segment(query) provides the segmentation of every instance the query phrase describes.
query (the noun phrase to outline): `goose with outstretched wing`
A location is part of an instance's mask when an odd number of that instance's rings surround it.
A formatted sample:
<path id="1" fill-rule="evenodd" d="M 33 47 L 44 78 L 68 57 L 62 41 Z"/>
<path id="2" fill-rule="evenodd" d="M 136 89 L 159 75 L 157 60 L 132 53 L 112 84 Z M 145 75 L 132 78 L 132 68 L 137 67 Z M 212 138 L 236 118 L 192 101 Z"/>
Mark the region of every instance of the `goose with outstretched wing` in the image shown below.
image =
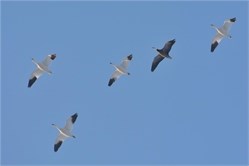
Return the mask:
<path id="1" fill-rule="evenodd" d="M 231 38 L 233 37 L 229 34 L 229 30 L 230 31 L 232 25 L 235 23 L 236 19 L 236 17 L 233 18 L 225 20 L 223 26 L 219 28 L 218 28 L 213 24 L 210 25 L 214 28 L 215 28 L 215 29 L 217 32 L 215 36 L 212 41 L 211 48 L 211 52 L 214 52 L 215 49 L 219 44 L 224 37 Z"/>
<path id="2" fill-rule="evenodd" d="M 56 58 L 56 54 L 52 54 L 48 55 L 41 63 L 36 62 L 34 59 L 35 58 L 32 58 L 32 62 L 36 65 L 37 68 L 35 69 L 31 75 L 31 76 L 28 83 L 28 87 L 30 88 L 41 75 L 45 72 L 49 74 L 52 74 L 52 72 L 48 67 L 52 61 Z"/>
<path id="3" fill-rule="evenodd" d="M 129 55 L 124 59 L 120 65 L 116 65 L 112 63 L 109 64 L 113 65 L 116 70 L 115 70 L 110 79 L 109 78 L 108 86 L 110 86 L 122 75 L 130 75 L 129 71 L 128 73 L 127 70 L 128 66 L 133 57 L 131 53 L 130 55 Z"/>
<path id="4" fill-rule="evenodd" d="M 173 58 L 170 55 L 169 57 L 169 53 L 172 47 L 176 41 L 174 38 L 173 40 L 171 40 L 165 43 L 164 47 L 162 49 L 158 49 L 154 47 L 151 48 L 155 49 L 157 49 L 155 50 L 159 53 L 158 54 L 153 60 L 151 68 L 151 72 L 152 72 L 156 69 L 158 65 L 165 57 L 171 59 Z"/>
<path id="5" fill-rule="evenodd" d="M 72 132 L 73 125 L 75 122 L 78 116 L 78 115 L 76 112 L 74 115 L 70 116 L 70 118 L 68 119 L 64 128 L 59 128 L 57 125 L 53 124 L 52 124 L 59 132 L 59 134 L 55 142 L 54 146 L 54 150 L 56 153 L 62 144 L 66 139 L 71 137 L 72 138 L 76 138 L 73 134 L 72 136 L 71 130 Z"/>

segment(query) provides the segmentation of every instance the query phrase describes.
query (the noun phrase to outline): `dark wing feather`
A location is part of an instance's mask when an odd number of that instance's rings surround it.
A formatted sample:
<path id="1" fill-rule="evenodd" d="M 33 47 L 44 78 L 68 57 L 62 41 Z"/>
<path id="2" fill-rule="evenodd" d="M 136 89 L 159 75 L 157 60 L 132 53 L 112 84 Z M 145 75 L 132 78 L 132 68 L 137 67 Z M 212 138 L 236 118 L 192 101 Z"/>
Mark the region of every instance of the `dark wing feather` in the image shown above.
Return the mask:
<path id="1" fill-rule="evenodd" d="M 175 39 L 168 41 L 164 46 L 162 50 L 163 50 L 164 54 L 167 55 L 170 51 L 175 42 Z"/>
<path id="2" fill-rule="evenodd" d="M 221 34 L 217 33 L 213 39 L 212 42 L 211 47 L 211 51 L 212 53 L 221 41 L 223 38 L 223 36 Z"/>
<path id="3" fill-rule="evenodd" d="M 73 124 L 74 124 L 78 116 L 78 114 L 76 112 L 75 114 L 71 116 L 71 120 Z"/>
<path id="4" fill-rule="evenodd" d="M 153 72 L 161 61 L 165 58 L 163 57 L 159 54 L 154 58 L 151 68 L 152 73 Z"/>
<path id="5" fill-rule="evenodd" d="M 213 44 L 212 42 L 211 48 L 211 52 L 213 52 L 218 45 L 219 44 L 216 40 Z"/>
<path id="6" fill-rule="evenodd" d="M 56 58 L 56 54 L 51 54 L 47 56 L 42 63 L 44 63 L 42 64 L 48 67 L 51 62 Z"/>
<path id="7" fill-rule="evenodd" d="M 112 75 L 110 79 L 109 80 L 108 86 L 111 86 L 121 75 L 121 74 L 117 69 Z"/>
<path id="8" fill-rule="evenodd" d="M 56 54 L 52 54 L 50 58 L 53 60 L 56 58 Z"/>
<path id="9" fill-rule="evenodd" d="M 115 78 L 111 78 L 109 81 L 108 86 L 110 86 L 114 83 L 116 79 Z"/>
<path id="10" fill-rule="evenodd" d="M 62 144 L 63 141 L 59 141 L 55 144 L 54 145 L 54 151 L 57 152 L 59 148 Z"/>
<path id="11" fill-rule="evenodd" d="M 29 89 L 34 83 L 37 79 L 38 78 L 34 76 L 33 78 L 29 79 L 28 85 Z"/>
<path id="12" fill-rule="evenodd" d="M 69 118 L 68 118 L 66 123 L 65 128 L 66 129 L 69 131 L 71 131 L 73 127 L 73 125 L 75 122 L 78 116 L 78 114 L 76 113 L 73 115 Z"/>

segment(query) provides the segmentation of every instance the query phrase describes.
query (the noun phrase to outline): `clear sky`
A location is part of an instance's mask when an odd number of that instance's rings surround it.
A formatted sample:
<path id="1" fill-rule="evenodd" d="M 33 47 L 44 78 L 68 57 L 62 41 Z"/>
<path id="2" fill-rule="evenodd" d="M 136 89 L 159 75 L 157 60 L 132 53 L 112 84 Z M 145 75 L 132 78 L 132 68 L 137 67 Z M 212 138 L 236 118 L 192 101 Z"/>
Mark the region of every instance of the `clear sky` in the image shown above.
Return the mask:
<path id="1" fill-rule="evenodd" d="M 190 164 L 218 164 L 248 165 L 248 2 L 200 2 L 196 1 L 182 2 L 111 2 L 86 2 L 82 1 L 72 2 L 30 2 L 13 2 L 1 2 L 1 49 L 2 87 L 1 94 L 2 98 L 1 119 L 1 163 L 14 165 L 23 164 L 71 165 L 76 164 L 84 165 L 123 164 L 133 165 L 142 164 L 160 164 L 164 165 L 179 164 L 185 165 Z M 77 112 L 79 116 L 74 126 L 73 133 L 77 139 L 69 139 L 64 142 L 58 152 L 53 152 L 53 146 L 58 133 L 50 124 L 54 123 L 63 127 L 67 118 Z M 30 61 L 32 57 L 41 62 L 47 55 L 56 52 L 57 58 L 51 63 L 52 76 L 45 74 L 37 80 L 31 88 L 27 88 L 28 80 L 36 66 Z M 224 20 L 233 17 L 238 18 L 231 30 L 232 39 L 224 39 L 212 54 L 210 51 L 211 42 L 216 32 L 209 24 L 223 25 Z M 110 62 L 119 64 L 123 58 L 130 54 L 134 54 L 128 70 L 132 75 L 122 77 L 110 87 L 106 86 L 114 69 Z M 154 72 L 150 71 L 152 61 L 157 53 L 152 47 L 162 48 L 165 42 L 172 39 L 177 39 L 170 53 L 173 59 L 166 59 L 162 61 Z"/>

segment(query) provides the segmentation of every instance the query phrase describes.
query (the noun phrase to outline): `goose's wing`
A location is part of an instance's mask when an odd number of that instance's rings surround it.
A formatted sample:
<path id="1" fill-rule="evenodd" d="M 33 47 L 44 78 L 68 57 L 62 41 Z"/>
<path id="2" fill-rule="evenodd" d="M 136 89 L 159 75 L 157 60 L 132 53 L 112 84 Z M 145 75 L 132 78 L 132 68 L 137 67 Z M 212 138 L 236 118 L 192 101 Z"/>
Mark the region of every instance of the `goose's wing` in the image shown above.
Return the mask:
<path id="1" fill-rule="evenodd" d="M 224 23 L 222 27 L 224 31 L 228 33 L 231 27 L 234 23 L 236 20 L 236 18 L 231 18 L 233 19 L 228 19 L 224 21 Z"/>
<path id="2" fill-rule="evenodd" d="M 131 55 L 133 54 L 131 54 L 127 56 L 122 62 L 120 66 L 125 70 L 126 70 L 128 66 L 130 61 L 131 61 L 133 56 Z"/>
<path id="3" fill-rule="evenodd" d="M 78 115 L 76 112 L 75 114 L 69 117 L 64 128 L 66 130 L 71 131 L 73 127 L 73 125 L 75 122 L 78 116 Z"/>
<path id="4" fill-rule="evenodd" d="M 51 62 L 56 58 L 56 54 L 52 54 L 48 55 L 43 61 L 42 64 L 47 67 L 48 67 Z"/>
<path id="5" fill-rule="evenodd" d="M 165 54 L 168 54 L 175 42 L 175 39 L 174 39 L 172 40 L 171 40 L 165 43 L 164 47 L 162 48 L 164 49 L 162 49 Z"/>
<path id="6" fill-rule="evenodd" d="M 108 83 L 108 86 L 110 86 L 122 75 L 117 69 L 112 75 Z"/>
<path id="7" fill-rule="evenodd" d="M 153 72 L 161 61 L 165 58 L 163 57 L 159 54 L 154 58 L 154 59 L 152 63 L 151 70 Z"/>
<path id="8" fill-rule="evenodd" d="M 43 73 L 43 71 L 38 68 L 35 70 L 34 70 L 30 78 L 28 84 L 29 89 L 34 83 Z"/>
<path id="9" fill-rule="evenodd" d="M 212 53 L 221 41 L 223 37 L 221 34 L 217 33 L 213 39 L 211 46 L 211 51 Z"/>
<path id="10" fill-rule="evenodd" d="M 63 142 L 67 137 L 61 134 L 60 133 L 56 139 L 54 146 L 54 151 L 57 152 L 60 147 L 61 146 Z"/>

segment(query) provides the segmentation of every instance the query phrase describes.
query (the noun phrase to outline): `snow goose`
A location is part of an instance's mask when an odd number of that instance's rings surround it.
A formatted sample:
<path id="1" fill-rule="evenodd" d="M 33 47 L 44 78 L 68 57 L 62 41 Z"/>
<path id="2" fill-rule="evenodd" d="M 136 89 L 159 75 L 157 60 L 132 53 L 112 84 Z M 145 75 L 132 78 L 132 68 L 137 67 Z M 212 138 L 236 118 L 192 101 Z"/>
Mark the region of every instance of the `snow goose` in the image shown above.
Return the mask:
<path id="1" fill-rule="evenodd" d="M 115 71 L 112 75 L 109 81 L 108 86 L 110 86 L 122 75 L 131 75 L 129 74 L 131 73 L 127 72 L 127 68 L 129 64 L 129 63 L 132 59 L 133 55 L 132 57 L 132 54 L 129 55 L 124 59 L 120 65 L 116 65 L 112 63 L 109 63 L 114 66 L 116 70 Z"/>
<path id="2" fill-rule="evenodd" d="M 223 37 L 232 38 L 230 34 L 229 33 L 231 27 L 234 23 L 236 20 L 236 18 L 233 18 L 225 20 L 223 26 L 219 28 L 218 28 L 213 24 L 211 24 L 211 27 L 215 28 L 217 32 L 217 33 L 213 39 L 212 41 L 211 48 L 211 52 L 214 52 L 215 48 L 216 48 L 223 38 Z"/>
<path id="3" fill-rule="evenodd" d="M 41 63 L 37 63 L 34 59 L 33 57 L 32 60 L 32 61 L 37 67 L 33 72 L 30 78 L 28 84 L 29 89 L 39 77 L 45 72 L 49 74 L 53 74 L 52 73 L 49 69 L 48 67 L 52 60 L 54 60 L 56 58 L 56 54 L 51 54 L 47 56 Z"/>
<path id="4" fill-rule="evenodd" d="M 61 145 L 62 145 L 63 141 L 67 139 L 68 138 L 73 137 L 71 138 L 76 138 L 73 134 L 72 136 L 71 130 L 72 132 L 73 125 L 75 122 L 78 116 L 78 114 L 76 113 L 73 115 L 68 119 L 64 128 L 59 128 L 57 125 L 53 124 L 52 125 L 56 128 L 58 129 L 59 133 L 59 134 L 55 142 L 54 146 L 54 150 L 56 153 Z"/>
<path id="5" fill-rule="evenodd" d="M 161 61 L 166 57 L 167 58 L 172 59 L 171 55 L 170 57 L 169 55 L 169 51 L 170 53 L 171 48 L 176 41 L 175 40 L 174 38 L 173 40 L 171 40 L 167 42 L 166 43 L 162 49 L 158 49 L 154 47 L 152 47 L 152 48 L 157 50 L 158 54 L 154 59 L 151 67 L 151 72 L 153 72 Z"/>

